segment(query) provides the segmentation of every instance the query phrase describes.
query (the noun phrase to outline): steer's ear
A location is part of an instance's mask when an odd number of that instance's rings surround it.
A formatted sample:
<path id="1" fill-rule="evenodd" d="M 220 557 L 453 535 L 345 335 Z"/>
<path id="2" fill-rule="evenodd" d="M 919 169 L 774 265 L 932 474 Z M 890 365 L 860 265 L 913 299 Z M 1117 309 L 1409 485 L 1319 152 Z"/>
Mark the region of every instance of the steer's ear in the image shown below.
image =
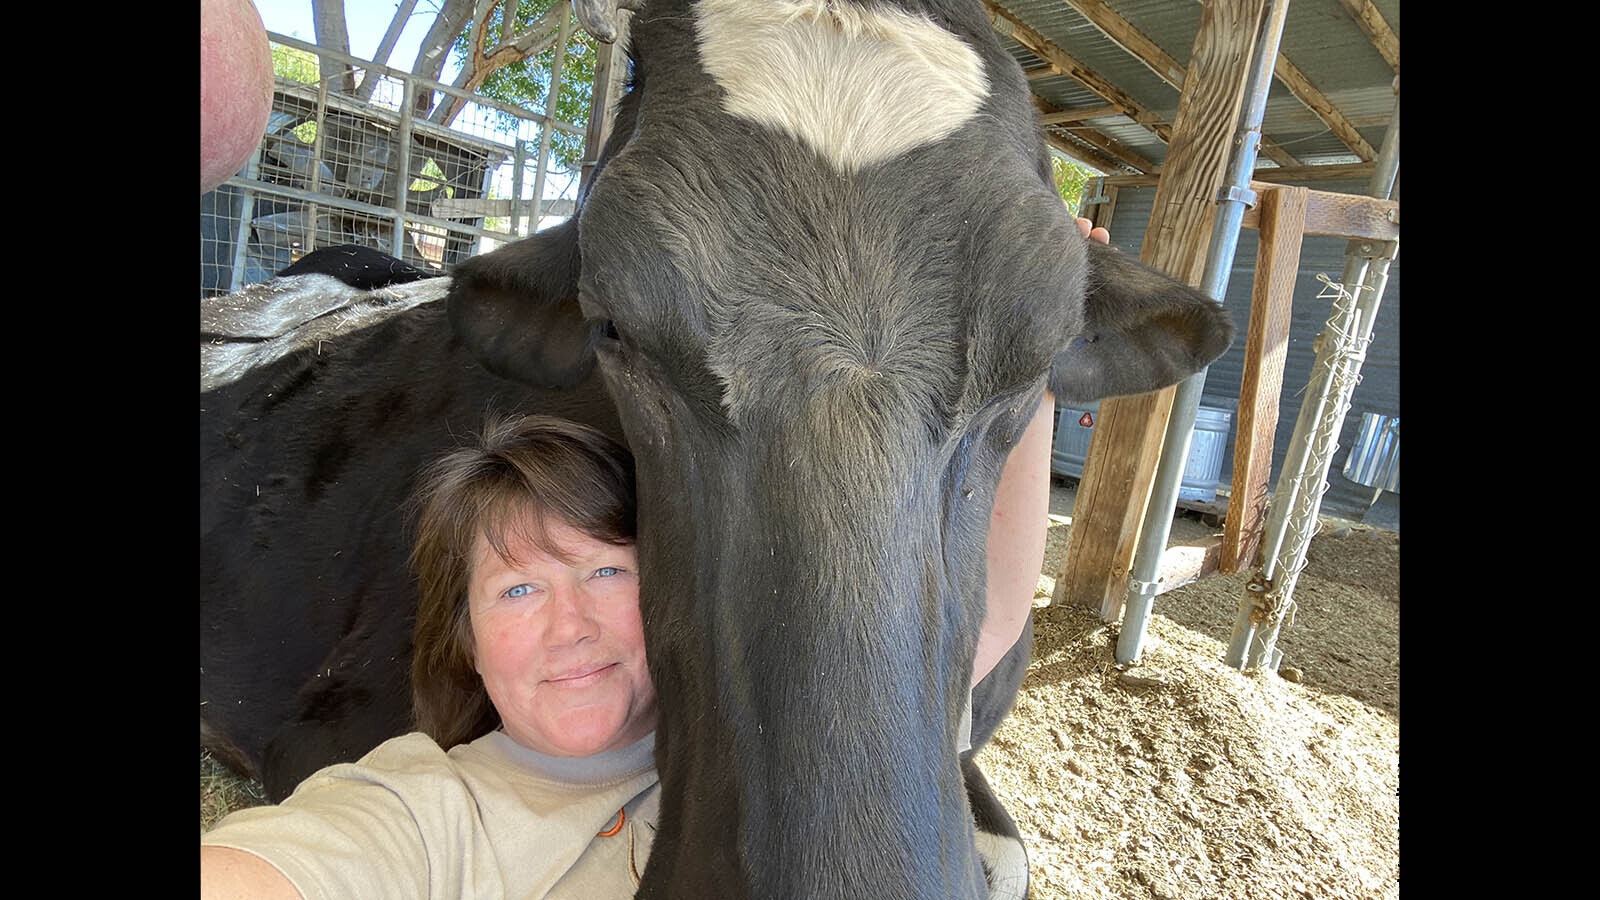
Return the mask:
<path id="1" fill-rule="evenodd" d="M 576 297 L 581 262 L 576 215 L 564 223 L 458 265 L 447 299 L 448 318 L 454 331 L 484 366 L 498 375 L 535 386 L 558 388 L 571 387 L 589 374 L 594 364 L 589 328 L 583 320 Z"/>
<path id="2" fill-rule="evenodd" d="M 1062 403 L 1087 403 L 1111 396 L 1138 394 L 1175 384 L 1219 358 L 1231 343 L 1235 329 L 1221 306 L 1206 295 L 1099 242 L 1088 239 L 1089 276 L 1084 304 L 1084 329 L 1053 357 L 1049 386 Z"/>

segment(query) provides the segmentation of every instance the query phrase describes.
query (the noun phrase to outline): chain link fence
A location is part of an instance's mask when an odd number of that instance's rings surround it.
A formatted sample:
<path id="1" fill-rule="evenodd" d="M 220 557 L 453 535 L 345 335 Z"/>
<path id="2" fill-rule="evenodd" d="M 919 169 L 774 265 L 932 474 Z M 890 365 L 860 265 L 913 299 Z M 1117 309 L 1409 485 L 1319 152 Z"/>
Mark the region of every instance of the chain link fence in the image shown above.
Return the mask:
<path id="1" fill-rule="evenodd" d="M 546 130 L 583 136 L 585 128 L 273 33 L 274 51 L 286 46 L 321 61 L 303 68 L 333 73 L 326 77 L 277 75 L 267 131 L 253 159 L 227 182 L 201 197 L 201 298 L 223 294 L 263 281 L 314 249 L 349 244 L 369 246 L 423 269 L 444 272 L 455 263 L 536 231 L 542 221 L 570 216 L 580 176 L 551 170 Z M 356 67 L 355 84 L 371 72 L 374 86 L 366 98 L 339 90 L 329 80 L 344 78 L 344 63 Z M 429 122 L 426 112 L 449 102 L 462 106 L 449 128 Z"/>

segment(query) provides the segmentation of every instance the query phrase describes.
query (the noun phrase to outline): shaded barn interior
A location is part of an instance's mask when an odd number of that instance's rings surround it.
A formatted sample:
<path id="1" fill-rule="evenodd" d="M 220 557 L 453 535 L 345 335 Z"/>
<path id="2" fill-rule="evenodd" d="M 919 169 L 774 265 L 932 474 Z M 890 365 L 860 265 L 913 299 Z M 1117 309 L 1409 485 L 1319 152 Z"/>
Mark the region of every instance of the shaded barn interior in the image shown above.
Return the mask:
<path id="1" fill-rule="evenodd" d="M 475 97 L 451 96 L 449 87 L 376 67 L 394 86 L 360 101 L 280 77 L 275 123 L 257 161 L 202 200 L 202 296 L 266 279 L 277 264 L 330 242 L 359 242 L 442 272 L 571 210 L 545 187 L 554 174 L 541 144 L 552 132 L 583 133 L 584 127 Z M 1082 200 L 1082 212 L 1110 226 L 1113 244 L 1140 255 L 1170 157 L 1196 38 L 1210 18 L 1238 14 L 1249 5 L 1188 0 L 983 0 L 993 27 L 1026 76 L 1052 150 L 1099 173 Z M 1366 192 L 1384 135 L 1397 111 L 1399 0 L 1296 0 L 1285 5 L 1252 180 L 1358 195 Z M 1339 437 L 1322 511 L 1398 530 L 1399 261 L 1391 266 L 1375 330 Z M 1302 245 L 1273 447 L 1272 478 L 1279 476 L 1327 309 L 1317 275 L 1338 277 L 1347 241 L 1308 234 Z M 1201 473 L 1215 495 L 1179 499 L 1179 506 L 1226 515 L 1233 471 L 1245 350 L 1238 342 L 1207 374 L 1202 407 L 1211 413 L 1194 435 L 1218 443 L 1214 472 Z M 408 113 L 402 97 L 417 90 L 455 104 L 471 101 L 515 122 L 507 131 L 442 129 Z M 1224 301 L 1242 331 L 1249 314 L 1258 235 L 1242 228 Z M 600 71 L 612 73 L 594 94 L 596 109 L 610 111 L 621 67 L 611 65 L 614 46 L 602 46 Z M 329 52 L 274 34 L 274 41 L 326 57 Z M 1239 22 L 1237 47 L 1249 47 L 1255 23 Z M 1141 455 L 1148 449 L 1117 447 L 1096 452 Z M 571 24 L 562 24 L 548 39 L 570 37 Z"/>
<path id="2" fill-rule="evenodd" d="M 1190 55 L 1206 4 L 1179 0 L 985 0 L 994 25 L 1028 77 L 1052 149 L 1105 175 L 1087 186 L 1082 210 L 1109 225 L 1113 244 L 1137 255 L 1143 242 L 1169 146 Z M 1286 6 L 1273 79 L 1266 103 L 1253 179 L 1357 195 L 1366 194 L 1385 131 L 1397 106 L 1399 3 L 1364 0 L 1294 0 Z M 1399 495 L 1382 484 L 1398 485 L 1400 264 L 1392 264 L 1374 334 L 1340 439 L 1323 504 L 1324 512 L 1398 531 Z M 1317 299 L 1319 272 L 1339 279 L 1347 240 L 1308 235 L 1302 247 L 1273 467 L 1274 478 L 1280 472 L 1312 361 L 1312 345 L 1327 318 L 1329 302 Z M 1207 374 L 1203 407 L 1226 413 L 1230 431 L 1220 443 L 1220 468 L 1195 480 L 1216 480 L 1218 497 L 1179 505 L 1218 514 L 1226 512 L 1244 350 L 1237 343 Z M 1242 331 L 1248 315 L 1258 236 L 1252 229 L 1242 229 L 1224 302 Z M 1395 458 L 1392 479 L 1377 478 L 1361 463 L 1389 451 Z M 1376 417 L 1387 427 L 1362 441 L 1362 423 Z M 1371 485 L 1344 475 L 1352 449 L 1359 454 L 1350 472 Z"/>

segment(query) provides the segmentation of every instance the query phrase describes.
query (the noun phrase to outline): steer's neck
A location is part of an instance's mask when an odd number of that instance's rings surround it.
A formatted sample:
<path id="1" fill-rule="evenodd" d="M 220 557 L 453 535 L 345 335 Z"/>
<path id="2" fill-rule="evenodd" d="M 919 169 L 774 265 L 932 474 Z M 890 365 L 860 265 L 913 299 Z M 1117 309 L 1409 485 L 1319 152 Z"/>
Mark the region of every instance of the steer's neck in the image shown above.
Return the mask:
<path id="1" fill-rule="evenodd" d="M 795 715 L 789 724 L 759 721 L 734 727 L 725 719 L 699 727 L 667 728 L 658 736 L 662 785 L 661 818 L 640 898 L 758 898 L 762 900 L 976 898 L 985 894 L 956 753 L 942 737 L 932 741 L 887 737 L 888 729 L 867 728 L 816 709 L 812 715 Z M 840 700 L 862 700 L 848 685 L 839 686 Z"/>

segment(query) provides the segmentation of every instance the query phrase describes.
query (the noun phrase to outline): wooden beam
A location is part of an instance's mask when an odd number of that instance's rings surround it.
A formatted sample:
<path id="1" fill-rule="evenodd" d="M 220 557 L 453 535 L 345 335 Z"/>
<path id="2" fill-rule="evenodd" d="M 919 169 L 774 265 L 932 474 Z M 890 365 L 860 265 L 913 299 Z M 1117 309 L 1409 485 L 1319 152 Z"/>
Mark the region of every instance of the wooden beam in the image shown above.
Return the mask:
<path id="1" fill-rule="evenodd" d="M 1184 67 L 1141 32 L 1101 0 L 1064 0 L 1065 4 L 1073 8 L 1105 35 L 1146 66 L 1156 75 L 1175 89 L 1181 91 L 1185 76 Z"/>
<path id="2" fill-rule="evenodd" d="M 1161 122 L 1158 116 L 1089 67 L 1077 61 L 1063 50 L 1023 23 L 1008 11 L 997 6 L 990 0 L 984 0 L 992 24 L 997 32 L 1012 39 L 1055 68 L 1059 73 L 1073 78 L 1120 110 L 1125 115 L 1150 130 L 1162 140 L 1170 143 L 1171 128 Z"/>
<path id="3" fill-rule="evenodd" d="M 1271 465 L 1279 414 L 1279 402 L 1291 322 L 1292 304 L 1307 208 L 1308 188 L 1274 187 L 1260 194 L 1259 212 L 1260 232 L 1237 411 L 1232 484 L 1218 565 L 1220 572 L 1231 573 L 1252 565 L 1264 531 L 1266 510 L 1270 496 Z"/>
<path id="4" fill-rule="evenodd" d="M 1258 148 L 1259 155 L 1271 160 L 1280 168 L 1298 168 L 1303 165 L 1302 161 L 1295 157 L 1285 150 L 1267 140 L 1265 135 L 1262 135 Z"/>
<path id="5" fill-rule="evenodd" d="M 1171 545 L 1163 551 L 1159 564 L 1155 591 L 1158 596 L 1218 572 L 1221 558 L 1221 539 L 1213 534 L 1190 544 Z"/>
<path id="6" fill-rule="evenodd" d="M 440 218 L 506 217 L 513 214 L 513 205 L 510 199 L 446 199 L 434 200 L 431 206 L 431 214 Z M 571 216 L 574 211 L 574 201 L 564 198 L 546 198 L 540 205 L 540 216 Z M 515 207 L 516 214 L 525 214 L 529 207 L 529 201 L 519 201 Z"/>
<path id="7" fill-rule="evenodd" d="M 1283 55 L 1279 53 L 1275 68 L 1275 75 L 1299 100 L 1330 128 L 1333 134 L 1348 147 L 1364 162 L 1372 162 L 1378 155 L 1355 128 L 1323 93 L 1312 84 L 1308 78 Z"/>
<path id="8" fill-rule="evenodd" d="M 1302 181 L 1359 179 L 1370 180 L 1376 168 L 1373 163 L 1343 165 L 1306 166 L 1294 169 L 1264 168 L 1252 172 L 1252 180 L 1271 184 Z M 1157 176 L 1142 174 L 1106 175 L 1107 184 L 1134 187 L 1155 185 L 1159 180 Z"/>
<path id="9" fill-rule="evenodd" d="M 1375 172 L 1375 164 L 1370 162 L 1354 164 L 1322 165 L 1304 166 L 1297 168 L 1276 168 L 1258 169 L 1252 173 L 1252 180 L 1270 183 L 1283 183 L 1301 181 L 1334 180 L 1356 179 L 1369 182 Z"/>
<path id="10" fill-rule="evenodd" d="M 1108 105 L 1075 109 L 1060 109 L 1047 113 L 1041 113 L 1041 122 L 1045 125 L 1056 125 L 1080 122 L 1092 118 L 1098 118 L 1121 114 L 1122 110 L 1118 106 Z"/>
<path id="11" fill-rule="evenodd" d="M 1369 0 L 1338 0 L 1366 35 L 1380 54 L 1398 75 L 1399 69 L 1399 40 L 1381 14 Z"/>
<path id="12" fill-rule="evenodd" d="M 1201 284 L 1218 193 L 1223 184 L 1250 72 L 1250 64 L 1267 0 L 1209 0 L 1204 5 L 1173 129 L 1174 133 L 1141 251 L 1142 261 L 1192 286 Z M 1053 602 L 1090 605 L 1107 621 L 1120 619 L 1133 557 L 1175 391 L 1171 388 L 1134 396 L 1102 400 L 1097 425 L 1088 449 L 1074 509 L 1074 523 L 1062 571 L 1058 574 Z"/>
<path id="13" fill-rule="evenodd" d="M 1304 234 L 1381 241 L 1399 240 L 1399 201 L 1383 200 L 1367 196 L 1323 191 L 1308 191 L 1303 227 Z M 1259 204 L 1246 210 L 1242 223 L 1244 227 L 1257 228 L 1262 214 Z M 1275 186 L 1253 180 L 1250 187 L 1263 197 L 1274 190 Z"/>
<path id="14" fill-rule="evenodd" d="M 1125 145 L 1112 139 L 1092 128 L 1086 127 L 1071 128 L 1073 135 L 1110 159 L 1118 161 L 1122 167 L 1145 173 L 1159 173 L 1160 167 Z M 1032 101 L 1042 117 L 1059 111 L 1043 100 L 1035 96 Z M 1051 131 L 1047 127 L 1044 132 L 1049 135 Z"/>

